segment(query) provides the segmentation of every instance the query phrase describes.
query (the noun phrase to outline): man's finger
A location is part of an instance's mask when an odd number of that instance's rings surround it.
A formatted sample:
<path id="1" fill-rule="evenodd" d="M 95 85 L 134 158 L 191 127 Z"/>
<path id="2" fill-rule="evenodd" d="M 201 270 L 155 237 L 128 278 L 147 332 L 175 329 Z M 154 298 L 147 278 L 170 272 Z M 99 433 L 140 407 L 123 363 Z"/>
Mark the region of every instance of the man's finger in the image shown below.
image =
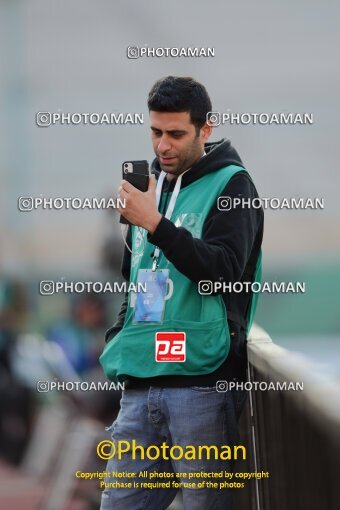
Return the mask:
<path id="1" fill-rule="evenodd" d="M 154 174 L 152 174 L 149 179 L 148 190 L 148 192 L 153 193 L 155 192 L 156 188 L 156 179 Z"/>
<path id="2" fill-rule="evenodd" d="M 122 180 L 120 185 L 122 189 L 128 193 L 133 192 L 131 191 L 136 191 L 136 189 L 132 184 L 125 180 Z"/>
<path id="3" fill-rule="evenodd" d="M 129 195 L 129 194 L 126 190 L 122 188 L 119 193 L 119 198 L 123 199 L 127 199 Z"/>

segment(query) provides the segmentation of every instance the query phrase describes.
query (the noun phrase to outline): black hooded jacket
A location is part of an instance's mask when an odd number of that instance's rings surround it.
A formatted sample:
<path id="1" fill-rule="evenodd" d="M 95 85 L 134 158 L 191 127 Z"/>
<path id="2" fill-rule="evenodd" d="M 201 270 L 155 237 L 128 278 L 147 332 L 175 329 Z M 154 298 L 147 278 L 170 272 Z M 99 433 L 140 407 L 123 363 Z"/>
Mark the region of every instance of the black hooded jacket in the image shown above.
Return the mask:
<path id="1" fill-rule="evenodd" d="M 225 282 L 252 281 L 254 269 L 262 242 L 263 232 L 263 209 L 249 207 L 243 208 L 237 207 L 228 211 L 220 211 L 216 204 L 210 211 L 204 223 L 201 239 L 194 238 L 190 232 L 182 227 L 177 227 L 169 220 L 163 217 L 153 234 L 147 236 L 148 242 L 158 246 L 168 260 L 183 274 L 195 283 L 204 280 Z M 240 293 L 228 293 L 222 294 L 226 307 L 231 340 L 231 347 L 228 357 L 217 370 L 210 374 L 194 376 L 163 376 L 144 379 L 131 377 L 125 384 L 126 387 L 137 387 L 159 386 L 170 387 L 193 386 L 214 386 L 218 380 L 244 379 L 246 366 L 246 327 L 245 320 L 249 303 L 249 294 L 244 291 Z M 243 166 L 241 159 L 229 140 L 223 139 L 217 142 L 204 144 L 206 155 L 193 165 L 189 171 L 183 175 L 181 190 L 203 176 L 230 165 Z M 229 180 L 221 196 L 250 199 L 258 197 L 254 184 L 247 173 L 241 170 Z M 127 294 L 116 322 L 106 333 L 105 340 L 110 341 L 123 327 L 127 305 Z M 122 266 L 123 277 L 129 282 L 131 253 L 125 248 Z M 161 194 L 172 192 L 176 179 L 167 182 L 165 178 Z M 152 173 L 158 176 L 161 170 L 157 158 L 152 162 Z M 131 246 L 131 234 L 129 230 L 127 242 Z M 164 206 L 165 210 L 160 212 L 164 215 L 168 202 L 166 198 Z"/>

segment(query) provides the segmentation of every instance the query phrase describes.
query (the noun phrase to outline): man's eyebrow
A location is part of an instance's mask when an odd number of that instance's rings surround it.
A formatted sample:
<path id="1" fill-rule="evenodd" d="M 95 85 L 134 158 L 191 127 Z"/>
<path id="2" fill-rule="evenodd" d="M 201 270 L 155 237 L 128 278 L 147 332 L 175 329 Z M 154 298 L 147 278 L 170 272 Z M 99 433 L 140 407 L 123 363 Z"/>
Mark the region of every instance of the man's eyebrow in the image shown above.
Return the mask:
<path id="1" fill-rule="evenodd" d="M 176 129 L 171 129 L 173 130 L 169 130 L 165 131 L 166 133 L 173 134 L 184 134 L 188 132 L 186 130 Z M 153 126 L 150 126 L 153 131 L 161 132 L 162 130 Z"/>

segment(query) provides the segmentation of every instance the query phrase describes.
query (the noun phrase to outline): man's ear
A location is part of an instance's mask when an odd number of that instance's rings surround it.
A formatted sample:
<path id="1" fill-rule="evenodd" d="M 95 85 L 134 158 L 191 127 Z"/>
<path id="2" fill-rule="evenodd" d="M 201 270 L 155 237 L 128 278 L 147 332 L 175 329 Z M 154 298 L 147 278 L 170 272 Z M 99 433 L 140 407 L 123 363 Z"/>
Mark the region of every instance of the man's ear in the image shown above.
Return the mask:
<path id="1" fill-rule="evenodd" d="M 200 141 L 203 143 L 205 143 L 209 138 L 212 132 L 212 126 L 207 123 L 205 123 L 200 130 Z"/>

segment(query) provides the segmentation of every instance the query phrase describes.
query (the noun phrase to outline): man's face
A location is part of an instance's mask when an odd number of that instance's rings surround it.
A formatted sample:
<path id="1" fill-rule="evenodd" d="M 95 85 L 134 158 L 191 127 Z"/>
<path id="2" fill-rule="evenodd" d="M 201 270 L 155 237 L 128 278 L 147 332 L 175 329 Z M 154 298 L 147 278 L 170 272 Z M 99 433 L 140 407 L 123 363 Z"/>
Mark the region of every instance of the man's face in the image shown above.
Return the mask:
<path id="1" fill-rule="evenodd" d="M 210 135 L 211 131 L 211 127 L 205 124 L 197 136 L 195 127 L 190 121 L 190 114 L 187 112 L 158 112 L 150 110 L 151 135 L 154 151 L 159 161 L 161 169 L 166 172 L 171 176 L 175 177 L 189 168 L 203 156 L 204 144 Z"/>

